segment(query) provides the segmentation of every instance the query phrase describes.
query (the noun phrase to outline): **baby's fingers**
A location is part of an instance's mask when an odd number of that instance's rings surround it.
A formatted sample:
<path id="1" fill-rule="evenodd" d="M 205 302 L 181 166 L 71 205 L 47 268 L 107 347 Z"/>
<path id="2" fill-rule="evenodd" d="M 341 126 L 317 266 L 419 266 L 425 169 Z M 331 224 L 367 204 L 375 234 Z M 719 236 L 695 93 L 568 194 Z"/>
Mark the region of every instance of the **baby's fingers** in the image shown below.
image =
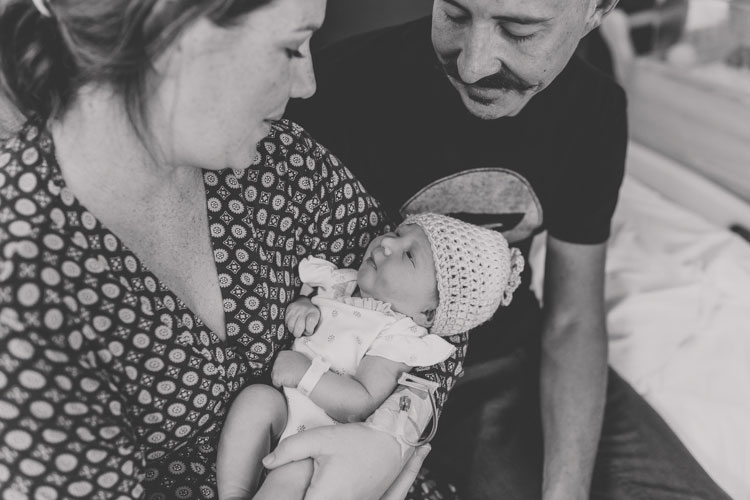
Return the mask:
<path id="1" fill-rule="evenodd" d="M 307 335 L 311 335 L 314 333 L 317 326 L 320 320 L 320 314 L 319 310 L 315 309 L 314 311 L 309 311 L 306 316 L 304 330 Z"/>
<path id="2" fill-rule="evenodd" d="M 295 337 L 299 337 L 305 333 L 306 323 L 306 315 L 298 315 L 294 320 L 294 322 L 290 329 L 292 333 Z"/>
<path id="3" fill-rule="evenodd" d="M 300 313 L 298 308 L 294 308 L 288 307 L 285 319 L 285 323 L 287 328 L 295 337 L 299 337 L 304 331 L 305 325 L 305 317 Z"/>
<path id="4" fill-rule="evenodd" d="M 286 309 L 285 316 L 285 324 L 287 329 L 291 331 L 295 322 L 299 315 L 299 309 L 290 304 Z"/>

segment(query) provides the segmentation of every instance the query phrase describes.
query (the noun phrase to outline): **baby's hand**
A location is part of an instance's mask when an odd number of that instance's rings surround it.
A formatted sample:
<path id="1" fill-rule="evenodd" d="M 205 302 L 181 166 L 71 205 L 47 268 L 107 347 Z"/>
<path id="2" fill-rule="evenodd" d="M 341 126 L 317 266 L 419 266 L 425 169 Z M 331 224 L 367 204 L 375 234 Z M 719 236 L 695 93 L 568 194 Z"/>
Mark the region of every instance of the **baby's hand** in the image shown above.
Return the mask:
<path id="1" fill-rule="evenodd" d="M 304 334 L 308 335 L 312 335 L 320 320 L 320 310 L 313 304 L 309 298 L 305 297 L 301 297 L 288 305 L 286 310 L 285 321 L 287 328 L 295 337 L 299 337 Z"/>
<path id="2" fill-rule="evenodd" d="M 272 369 L 272 384 L 277 387 L 296 387 L 312 363 L 305 355 L 293 351 L 285 350 L 280 352 L 276 360 Z"/>

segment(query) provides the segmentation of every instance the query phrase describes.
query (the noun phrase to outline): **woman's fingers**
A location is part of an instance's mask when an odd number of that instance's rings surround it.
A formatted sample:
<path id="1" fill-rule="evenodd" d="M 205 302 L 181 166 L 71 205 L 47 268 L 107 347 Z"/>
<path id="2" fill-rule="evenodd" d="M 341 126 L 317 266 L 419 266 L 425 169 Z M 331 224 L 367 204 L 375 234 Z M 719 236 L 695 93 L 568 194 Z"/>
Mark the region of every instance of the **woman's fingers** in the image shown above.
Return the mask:
<path id="1" fill-rule="evenodd" d="M 416 449 L 402 471 L 380 500 L 403 500 L 406 496 L 431 448 L 429 444 L 424 444 Z"/>
<path id="2" fill-rule="evenodd" d="M 315 439 L 320 434 L 309 432 L 299 433 L 289 437 L 280 442 L 273 452 L 266 456 L 262 461 L 263 465 L 268 469 L 272 469 L 291 462 L 307 458 L 314 458 L 320 451 L 321 439 Z"/>
<path id="3" fill-rule="evenodd" d="M 313 477 L 305 496 L 305 500 L 379 500 L 384 492 L 392 485 L 401 472 L 401 454 L 399 444 L 392 436 L 359 423 L 320 427 L 290 436 L 280 443 L 271 455 L 267 456 L 262 463 L 268 468 L 276 468 L 288 462 L 312 457 L 314 463 Z M 404 478 L 399 485 L 399 491 L 408 491 L 409 478 Z M 412 470 L 418 470 L 419 466 L 416 462 L 412 464 Z M 417 472 L 409 472 L 412 479 Z"/>

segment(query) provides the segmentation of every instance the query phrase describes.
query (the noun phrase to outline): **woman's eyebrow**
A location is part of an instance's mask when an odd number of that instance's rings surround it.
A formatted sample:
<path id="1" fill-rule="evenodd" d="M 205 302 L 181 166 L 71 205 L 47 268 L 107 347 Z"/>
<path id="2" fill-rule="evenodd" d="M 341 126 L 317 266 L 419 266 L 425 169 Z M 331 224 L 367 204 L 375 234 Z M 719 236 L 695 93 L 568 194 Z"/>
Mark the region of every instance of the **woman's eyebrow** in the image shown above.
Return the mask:
<path id="1" fill-rule="evenodd" d="M 304 26 L 299 27 L 294 31 L 301 32 L 310 31 L 314 32 L 320 29 L 321 25 L 316 23 L 311 23 Z"/>
<path id="2" fill-rule="evenodd" d="M 459 3 L 455 0 L 444 0 L 446 4 L 447 3 L 463 11 L 468 13 L 469 12 L 467 8 Z"/>

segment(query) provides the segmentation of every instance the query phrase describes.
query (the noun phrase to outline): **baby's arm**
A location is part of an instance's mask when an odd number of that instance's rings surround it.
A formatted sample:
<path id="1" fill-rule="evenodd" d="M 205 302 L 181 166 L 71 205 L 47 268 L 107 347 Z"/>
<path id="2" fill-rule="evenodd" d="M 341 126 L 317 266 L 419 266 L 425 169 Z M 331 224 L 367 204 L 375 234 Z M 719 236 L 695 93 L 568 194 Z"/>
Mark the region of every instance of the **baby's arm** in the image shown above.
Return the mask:
<path id="1" fill-rule="evenodd" d="M 410 370 L 409 365 L 377 356 L 364 356 L 355 375 L 351 377 L 338 375 L 329 371 L 322 376 L 310 394 L 310 399 L 324 410 L 329 416 L 341 422 L 360 422 L 367 418 L 394 390 L 401 374 Z M 289 351 L 281 352 L 273 368 L 272 377 L 274 385 L 295 388 L 311 364 L 310 360 L 302 354 Z"/>

